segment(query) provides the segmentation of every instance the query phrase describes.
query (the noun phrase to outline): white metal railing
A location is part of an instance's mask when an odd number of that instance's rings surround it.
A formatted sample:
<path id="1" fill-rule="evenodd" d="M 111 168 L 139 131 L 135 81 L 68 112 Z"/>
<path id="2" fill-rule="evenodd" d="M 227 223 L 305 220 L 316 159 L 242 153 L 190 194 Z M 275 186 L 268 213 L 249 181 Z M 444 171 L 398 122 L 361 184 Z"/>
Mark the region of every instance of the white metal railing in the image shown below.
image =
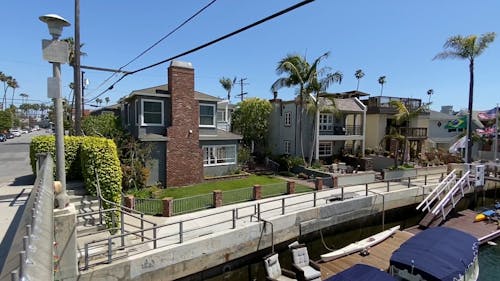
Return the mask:
<path id="1" fill-rule="evenodd" d="M 418 211 L 421 207 L 423 212 L 424 211 L 430 211 L 432 205 L 436 200 L 440 200 L 440 196 L 449 189 L 451 184 L 455 184 L 456 180 L 456 170 L 453 170 L 453 171 L 437 185 L 435 189 L 430 192 L 427 196 L 416 208 Z"/>
<path id="2" fill-rule="evenodd" d="M 465 196 L 464 186 L 468 186 L 469 191 L 471 187 L 469 177 L 470 173 L 470 169 L 460 178 L 441 201 L 433 208 L 432 212 L 435 216 L 441 212 L 443 219 L 445 219 L 447 214 L 445 214 L 445 208 L 449 202 L 451 202 L 453 206 L 454 207 L 455 207 L 457 202 L 455 202 L 454 196 L 458 193 L 456 192 L 461 192 L 461 198 Z"/>

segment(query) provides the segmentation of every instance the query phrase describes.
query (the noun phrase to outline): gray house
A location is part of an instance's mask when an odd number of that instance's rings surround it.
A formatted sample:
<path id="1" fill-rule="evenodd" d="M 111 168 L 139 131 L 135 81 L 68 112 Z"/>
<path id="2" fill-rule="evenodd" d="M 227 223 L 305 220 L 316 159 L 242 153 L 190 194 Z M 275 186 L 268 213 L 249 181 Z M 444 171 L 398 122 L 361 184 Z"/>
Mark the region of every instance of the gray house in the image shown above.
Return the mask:
<path id="1" fill-rule="evenodd" d="M 272 152 L 279 155 L 284 154 L 302 156 L 302 149 L 300 143 L 300 131 L 298 123 L 299 115 L 302 114 L 302 138 L 304 154 L 308 159 L 312 147 L 314 146 L 312 158 L 316 160 L 321 160 L 325 163 L 330 163 L 344 153 L 348 153 L 364 155 L 366 108 L 358 98 L 366 94 L 355 91 L 342 93 L 321 95 L 318 102 L 320 110 L 316 115 L 306 109 L 301 113 L 300 107 L 295 100 L 285 101 L 276 98 L 271 101 L 273 108 L 270 118 L 269 137 L 268 141 Z M 336 107 L 336 112 L 326 109 Z"/>
<path id="2" fill-rule="evenodd" d="M 183 186 L 201 182 L 204 178 L 229 174 L 237 168 L 237 158 L 238 144 L 242 137 L 229 132 L 230 108 L 223 100 L 194 90 L 194 70 L 190 62 L 173 61 L 168 69 L 168 84 L 148 88 L 134 91 L 120 100 L 121 108 L 121 118 L 123 125 L 134 137 L 143 142 L 148 142 L 152 148 L 152 159 L 149 164 L 150 174 L 147 184 L 155 184 L 160 183 L 164 186 Z"/>

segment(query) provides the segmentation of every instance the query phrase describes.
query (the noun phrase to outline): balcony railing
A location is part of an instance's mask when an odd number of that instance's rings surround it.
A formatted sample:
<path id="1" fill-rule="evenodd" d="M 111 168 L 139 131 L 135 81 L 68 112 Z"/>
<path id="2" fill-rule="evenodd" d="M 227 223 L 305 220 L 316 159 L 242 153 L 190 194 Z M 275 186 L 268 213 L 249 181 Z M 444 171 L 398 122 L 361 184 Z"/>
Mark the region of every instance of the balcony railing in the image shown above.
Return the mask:
<path id="1" fill-rule="evenodd" d="M 397 132 L 401 135 L 406 136 L 412 138 L 426 138 L 427 136 L 427 128 L 421 127 L 411 127 L 409 128 L 403 127 L 399 128 L 397 128 Z M 390 134 L 390 127 L 387 127 L 386 130 L 386 134 Z"/>
<path id="2" fill-rule="evenodd" d="M 320 127 L 319 135 L 362 135 L 363 133 L 362 126 L 358 125 L 346 125 L 345 127 L 339 126 L 333 126 L 333 129 L 329 130 L 321 129 Z"/>

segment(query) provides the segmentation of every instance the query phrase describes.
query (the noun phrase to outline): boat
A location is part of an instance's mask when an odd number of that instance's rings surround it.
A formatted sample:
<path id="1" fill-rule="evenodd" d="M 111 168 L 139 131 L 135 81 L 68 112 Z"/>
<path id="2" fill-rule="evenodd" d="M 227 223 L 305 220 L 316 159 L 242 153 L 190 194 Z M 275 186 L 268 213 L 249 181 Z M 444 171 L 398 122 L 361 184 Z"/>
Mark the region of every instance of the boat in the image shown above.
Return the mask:
<path id="1" fill-rule="evenodd" d="M 386 272 L 382 271 L 379 269 L 368 265 L 362 264 L 355 264 L 355 265 L 326 279 L 325 281 L 398 281 L 397 279 L 390 275 Z"/>
<path id="2" fill-rule="evenodd" d="M 403 243 L 392 255 L 390 261 L 389 273 L 400 280 L 417 281 L 433 281 L 437 280 L 448 281 L 477 281 L 479 273 L 478 252 L 478 239 L 469 234 L 452 228 L 444 227 L 433 227 L 420 232 L 415 235 Z"/>
<path id="3" fill-rule="evenodd" d="M 365 250 L 365 251 L 369 248 L 383 241 L 392 235 L 398 230 L 401 229 L 399 225 L 386 230 L 381 232 L 359 241 L 337 250 L 321 255 L 322 262 L 325 262 L 333 260 L 353 253 L 358 252 Z"/>

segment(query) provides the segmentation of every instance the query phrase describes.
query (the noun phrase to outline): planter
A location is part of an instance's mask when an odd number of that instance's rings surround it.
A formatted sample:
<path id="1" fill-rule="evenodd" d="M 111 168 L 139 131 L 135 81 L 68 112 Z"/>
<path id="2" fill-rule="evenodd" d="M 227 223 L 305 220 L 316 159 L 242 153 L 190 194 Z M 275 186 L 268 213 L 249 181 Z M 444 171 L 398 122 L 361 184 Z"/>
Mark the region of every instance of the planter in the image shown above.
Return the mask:
<path id="1" fill-rule="evenodd" d="M 408 169 L 392 170 L 384 169 L 382 173 L 384 181 L 385 180 L 390 180 L 408 178 L 417 176 L 417 170 L 415 169 Z"/>

